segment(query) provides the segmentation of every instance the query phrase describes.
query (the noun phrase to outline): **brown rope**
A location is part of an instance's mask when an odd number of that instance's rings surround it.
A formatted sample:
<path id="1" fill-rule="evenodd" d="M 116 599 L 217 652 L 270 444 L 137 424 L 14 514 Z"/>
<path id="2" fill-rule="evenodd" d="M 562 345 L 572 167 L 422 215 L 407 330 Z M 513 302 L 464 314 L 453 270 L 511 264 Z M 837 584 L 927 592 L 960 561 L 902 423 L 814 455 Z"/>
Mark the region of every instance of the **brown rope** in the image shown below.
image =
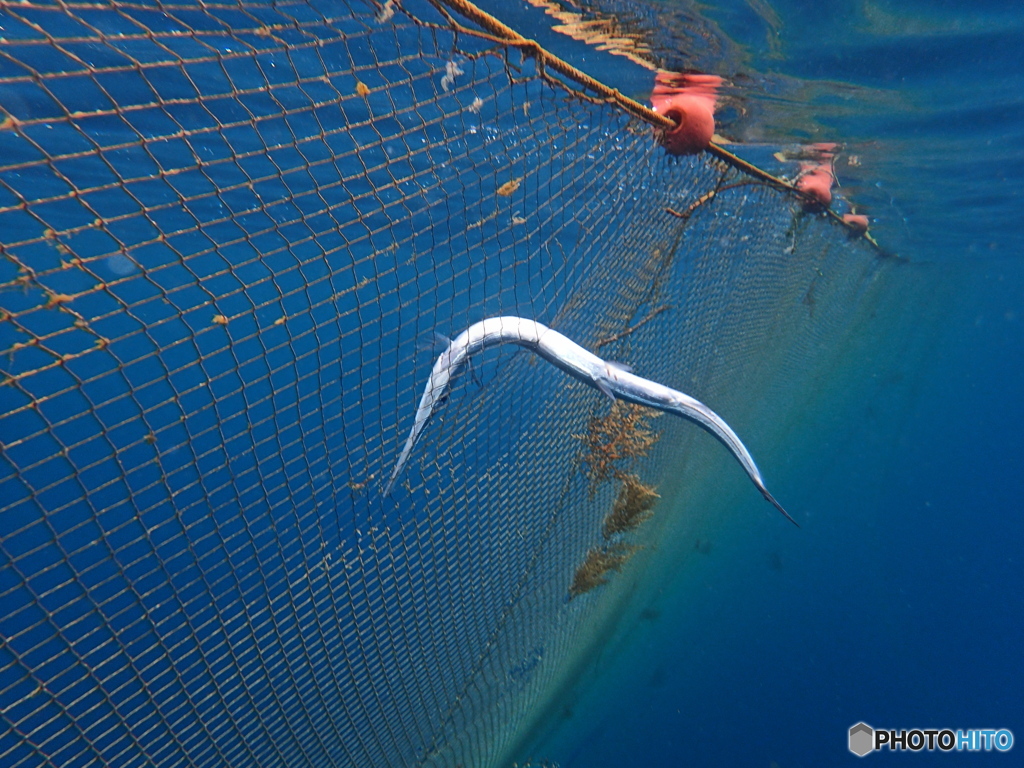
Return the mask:
<path id="1" fill-rule="evenodd" d="M 553 70 L 614 103 L 632 115 L 662 129 L 675 128 L 675 122 L 588 75 L 572 65 L 548 51 L 535 41 L 527 38 L 467 0 L 430 0 L 434 5 L 442 4 L 489 32 L 502 42 L 525 51 L 541 63 L 543 67 Z"/>
<path id="2" fill-rule="evenodd" d="M 468 0 L 430 0 L 430 2 L 449 18 L 440 6 L 444 6 L 477 25 L 494 37 L 495 41 L 518 48 L 537 60 L 541 68 L 549 68 L 618 106 L 631 115 L 648 123 L 658 129 L 665 130 L 676 126 L 675 121 L 626 96 L 551 53 L 534 40 L 525 37 L 490 14 L 484 11 Z M 737 156 L 718 144 L 711 142 L 706 149 L 711 155 L 733 167 L 770 185 L 808 202 L 815 203 L 815 199 L 796 187 L 793 183 L 772 174 Z M 841 216 L 830 209 L 825 209 L 825 214 L 834 222 L 847 229 L 851 233 L 862 237 L 876 249 L 886 255 L 875 240 L 867 233 L 844 221 Z M 473 32 L 462 27 L 463 32 Z"/>

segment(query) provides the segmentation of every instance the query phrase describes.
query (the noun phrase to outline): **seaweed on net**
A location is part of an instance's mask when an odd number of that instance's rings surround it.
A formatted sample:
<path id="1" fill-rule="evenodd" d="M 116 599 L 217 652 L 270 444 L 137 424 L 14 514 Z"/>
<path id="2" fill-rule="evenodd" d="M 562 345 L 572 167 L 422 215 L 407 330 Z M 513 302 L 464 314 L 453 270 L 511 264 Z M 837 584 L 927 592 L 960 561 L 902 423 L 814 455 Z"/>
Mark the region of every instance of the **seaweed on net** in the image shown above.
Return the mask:
<path id="1" fill-rule="evenodd" d="M 653 516 L 653 508 L 660 496 L 652 486 L 644 484 L 637 475 L 631 473 L 621 476 L 622 485 L 613 507 L 603 521 L 602 532 L 605 539 L 609 539 L 617 534 L 626 533 L 635 529 Z"/>
<path id="2" fill-rule="evenodd" d="M 649 428 L 650 411 L 642 406 L 616 400 L 606 416 L 590 418 L 586 434 L 574 436 L 582 441 L 584 451 L 582 459 L 589 482 L 589 493 L 592 499 L 599 484 L 613 478 L 623 479 L 627 475 L 619 463 L 631 461 L 636 458 L 646 456 L 651 448 L 660 438 L 660 433 Z"/>
<path id="3" fill-rule="evenodd" d="M 624 564 L 629 561 L 641 547 L 625 543 L 617 543 L 595 547 L 589 550 L 583 563 L 578 566 L 569 590 L 570 599 L 586 593 L 597 587 L 607 583 L 606 574 L 610 571 L 619 571 Z"/>

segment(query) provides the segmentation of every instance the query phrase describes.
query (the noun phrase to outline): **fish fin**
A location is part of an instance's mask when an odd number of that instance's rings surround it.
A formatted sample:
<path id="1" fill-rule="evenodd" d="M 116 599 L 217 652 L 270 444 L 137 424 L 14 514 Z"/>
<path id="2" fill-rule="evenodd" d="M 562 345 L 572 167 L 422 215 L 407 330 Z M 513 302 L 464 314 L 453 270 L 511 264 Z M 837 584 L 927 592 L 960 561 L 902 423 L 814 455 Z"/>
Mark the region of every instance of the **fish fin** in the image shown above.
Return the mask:
<path id="1" fill-rule="evenodd" d="M 614 402 L 615 401 L 615 397 L 608 385 L 603 379 L 594 379 L 594 383 L 597 388 L 606 396 Z"/>
<path id="2" fill-rule="evenodd" d="M 416 345 L 417 350 L 424 351 L 428 351 L 437 354 L 439 350 L 442 351 L 451 346 L 452 339 L 436 330 L 429 333 L 423 333 L 417 338 Z"/>
<path id="3" fill-rule="evenodd" d="M 435 351 L 439 348 L 449 349 L 454 341 L 451 338 L 436 330 L 432 331 L 432 342 L 429 348 Z M 474 366 L 474 361 L 470 358 L 466 362 L 470 377 L 478 389 L 483 389 L 483 383 L 481 379 L 478 375 Z M 445 397 L 439 401 L 439 404 L 445 402 Z"/>
<path id="4" fill-rule="evenodd" d="M 483 390 L 483 382 L 477 374 L 476 370 L 473 364 L 473 360 L 469 359 L 467 362 L 468 371 L 472 381 L 476 384 L 477 388 Z"/>
<path id="5" fill-rule="evenodd" d="M 623 372 L 630 373 L 634 372 L 632 366 L 620 362 L 614 361 L 606 361 L 606 364 L 610 367 Z"/>

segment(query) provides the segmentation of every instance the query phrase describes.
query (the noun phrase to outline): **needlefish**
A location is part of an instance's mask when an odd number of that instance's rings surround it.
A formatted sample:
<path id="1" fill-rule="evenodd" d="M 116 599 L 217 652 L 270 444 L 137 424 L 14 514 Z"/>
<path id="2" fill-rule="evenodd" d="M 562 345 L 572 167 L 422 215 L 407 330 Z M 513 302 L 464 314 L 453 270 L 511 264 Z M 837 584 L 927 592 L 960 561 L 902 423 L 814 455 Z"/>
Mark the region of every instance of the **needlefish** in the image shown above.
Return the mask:
<path id="1" fill-rule="evenodd" d="M 513 316 L 486 318 L 472 325 L 456 337 L 436 360 L 417 409 L 413 425 L 385 489 L 388 496 L 407 463 L 416 444 L 431 417 L 448 393 L 452 380 L 475 352 L 504 343 L 512 343 L 528 349 L 575 378 L 597 389 L 608 397 L 660 410 L 692 421 L 718 439 L 733 455 L 765 499 L 794 524 L 798 525 L 767 489 L 760 472 L 747 448 L 728 424 L 705 404 L 679 391 L 633 374 L 628 366 L 603 360 L 560 333 L 536 321 Z"/>

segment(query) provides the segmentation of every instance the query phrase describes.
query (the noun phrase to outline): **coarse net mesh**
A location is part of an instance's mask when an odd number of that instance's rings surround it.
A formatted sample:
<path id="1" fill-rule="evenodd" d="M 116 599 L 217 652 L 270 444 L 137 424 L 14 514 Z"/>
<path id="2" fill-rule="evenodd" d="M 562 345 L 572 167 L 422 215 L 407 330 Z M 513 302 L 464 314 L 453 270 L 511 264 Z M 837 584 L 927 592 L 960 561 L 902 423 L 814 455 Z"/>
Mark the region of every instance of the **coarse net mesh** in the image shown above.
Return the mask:
<path id="1" fill-rule="evenodd" d="M 872 248 L 823 216 L 804 213 L 800 200 L 709 155 L 674 160 L 658 145 L 651 126 L 602 99 L 584 98 L 546 77 L 529 52 L 462 31 L 432 4 L 286 3 L 4 3 L 0 55 L 0 606 L 0 762 L 5 766 L 121 766 L 484 765 L 504 759 L 613 616 L 625 590 L 644 585 L 645 543 L 688 516 L 687 495 L 711 483 L 762 502 L 722 448 L 688 423 L 611 402 L 523 350 L 500 348 L 482 353 L 427 428 L 391 497 L 383 494 L 441 340 L 488 316 L 513 315 L 539 320 L 600 355 L 701 398 L 737 427 L 770 479 L 784 475 L 784 460 L 767 449 L 798 396 L 778 390 L 779 370 L 813 370 L 818 341 L 841 333 L 879 258 Z M 783 417 L 760 419 L 756 400 L 767 392 Z"/>

